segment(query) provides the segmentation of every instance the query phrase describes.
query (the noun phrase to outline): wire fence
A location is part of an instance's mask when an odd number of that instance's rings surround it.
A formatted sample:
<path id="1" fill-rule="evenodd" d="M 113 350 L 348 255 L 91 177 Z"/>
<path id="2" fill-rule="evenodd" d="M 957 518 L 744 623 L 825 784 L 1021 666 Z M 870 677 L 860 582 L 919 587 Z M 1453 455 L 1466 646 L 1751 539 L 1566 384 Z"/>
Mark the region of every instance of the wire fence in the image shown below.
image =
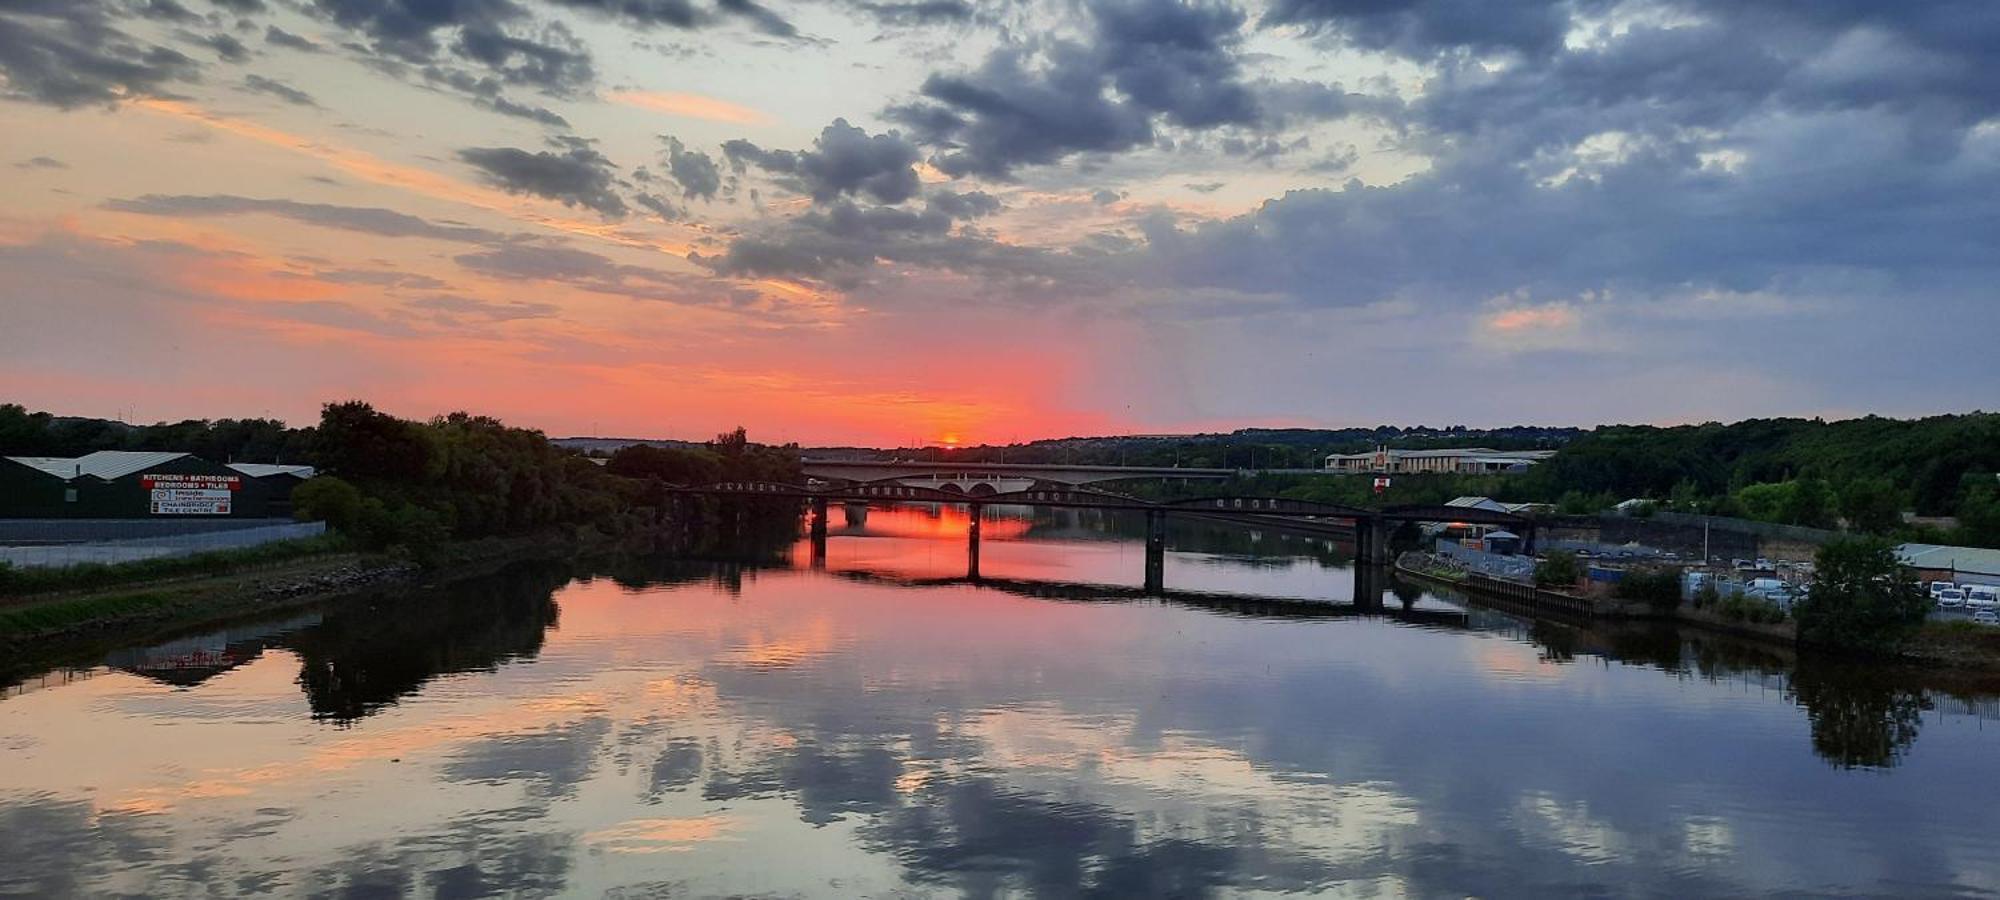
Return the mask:
<path id="1" fill-rule="evenodd" d="M 201 553 L 258 546 L 269 543 L 310 538 L 326 534 L 325 522 L 288 522 L 247 526 L 235 525 L 225 530 L 185 530 L 119 539 L 97 540 L 72 540 L 58 543 L 42 542 L 21 546 L 0 546 L 0 561 L 22 568 L 60 568 L 89 563 L 110 564 L 195 555 Z M 46 539 L 57 539 L 58 535 L 47 535 Z"/>
<path id="2" fill-rule="evenodd" d="M 1449 540 L 1439 540 L 1436 544 L 1436 549 L 1439 554 L 1452 560 L 1465 569 L 1507 580 L 1532 583 L 1536 560 L 1526 556 L 1496 554 L 1468 547 Z"/>

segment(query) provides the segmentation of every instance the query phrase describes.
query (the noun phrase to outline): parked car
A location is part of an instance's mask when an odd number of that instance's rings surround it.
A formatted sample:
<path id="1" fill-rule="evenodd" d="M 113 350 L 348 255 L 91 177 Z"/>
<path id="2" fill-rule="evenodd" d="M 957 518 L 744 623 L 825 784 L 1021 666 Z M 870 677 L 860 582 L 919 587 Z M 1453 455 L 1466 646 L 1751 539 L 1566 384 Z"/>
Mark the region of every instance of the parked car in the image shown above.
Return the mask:
<path id="1" fill-rule="evenodd" d="M 1954 609 L 1966 607 L 1966 596 L 1964 591 L 1956 588 L 1939 591 L 1935 597 L 1938 607 L 1946 609 Z"/>
<path id="2" fill-rule="evenodd" d="M 1991 626 L 2000 625 L 2000 615 L 1991 609 L 1982 609 L 1972 615 L 1971 620 L 1976 623 Z"/>

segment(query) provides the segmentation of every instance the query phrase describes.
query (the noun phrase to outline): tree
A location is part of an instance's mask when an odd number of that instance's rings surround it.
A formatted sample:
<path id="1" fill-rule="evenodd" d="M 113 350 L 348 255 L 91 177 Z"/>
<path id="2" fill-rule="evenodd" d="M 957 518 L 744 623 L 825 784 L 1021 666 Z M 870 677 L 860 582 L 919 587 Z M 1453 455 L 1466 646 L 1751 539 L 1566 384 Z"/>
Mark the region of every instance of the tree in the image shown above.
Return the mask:
<path id="1" fill-rule="evenodd" d="M 332 475 L 319 475 L 296 486 L 291 495 L 295 517 L 301 521 L 322 520 L 336 531 L 352 535 L 359 525 L 363 504 L 363 495 L 350 483 Z"/>
<path id="2" fill-rule="evenodd" d="M 1616 593 L 1619 598 L 1641 601 L 1661 611 L 1671 611 L 1680 605 L 1680 581 L 1678 573 L 1671 569 L 1657 568 L 1641 568 L 1628 571 L 1617 585 Z"/>
<path id="3" fill-rule="evenodd" d="M 1886 478 L 1875 477 L 1853 479 L 1844 484 L 1839 492 L 1839 510 L 1849 529 L 1876 534 L 1883 534 L 1891 531 L 1901 524 L 1901 501 L 1893 483 Z"/>
<path id="4" fill-rule="evenodd" d="M 1794 607 L 1801 642 L 1861 651 L 1882 652 L 1892 649 L 1927 616 L 1928 601 L 1905 576 L 1893 546 L 1884 539 L 1872 537 L 1842 537 L 1821 546 L 1815 559 L 1815 574 L 1809 595 Z"/>
<path id="5" fill-rule="evenodd" d="M 1550 585 L 1567 586 L 1572 585 L 1581 577 L 1582 571 L 1577 557 L 1572 551 L 1550 551 L 1536 566 L 1535 577 L 1537 585 Z"/>

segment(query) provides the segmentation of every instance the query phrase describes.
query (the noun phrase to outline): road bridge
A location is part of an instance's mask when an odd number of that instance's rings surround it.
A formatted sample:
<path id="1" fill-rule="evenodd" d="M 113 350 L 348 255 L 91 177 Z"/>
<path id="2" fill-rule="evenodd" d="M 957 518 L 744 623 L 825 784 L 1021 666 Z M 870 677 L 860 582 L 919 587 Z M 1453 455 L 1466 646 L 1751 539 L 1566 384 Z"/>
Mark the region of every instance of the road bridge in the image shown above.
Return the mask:
<path id="1" fill-rule="evenodd" d="M 1345 522 L 1352 528 L 1356 549 L 1357 592 L 1365 580 L 1380 585 L 1380 569 L 1388 565 L 1389 529 L 1406 521 L 1499 526 L 1522 536 L 1527 552 L 1533 553 L 1536 520 L 1513 513 L 1444 505 L 1404 505 L 1373 509 L 1286 498 L 1243 496 L 1193 498 L 1173 501 L 1154 501 L 1086 488 L 1047 484 L 1023 490 L 975 496 L 926 486 L 912 486 L 894 478 L 885 481 L 813 487 L 773 482 L 728 482 L 699 486 L 667 486 L 667 491 L 684 496 L 739 497 L 804 501 L 810 504 L 813 563 L 823 566 L 830 504 L 921 503 L 965 504 L 971 509 L 968 537 L 968 578 L 979 579 L 981 514 L 988 505 L 1094 509 L 1145 513 L 1147 520 L 1145 590 L 1157 594 L 1164 591 L 1165 519 L 1175 514 L 1258 523 L 1282 519 L 1322 523 Z"/>

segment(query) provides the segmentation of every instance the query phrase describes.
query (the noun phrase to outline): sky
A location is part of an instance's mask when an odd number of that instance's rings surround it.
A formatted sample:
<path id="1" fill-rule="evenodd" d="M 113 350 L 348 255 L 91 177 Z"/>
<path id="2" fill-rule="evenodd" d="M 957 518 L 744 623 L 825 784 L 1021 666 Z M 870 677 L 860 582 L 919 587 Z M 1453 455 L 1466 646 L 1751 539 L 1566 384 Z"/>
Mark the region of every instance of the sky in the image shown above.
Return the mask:
<path id="1" fill-rule="evenodd" d="M 2000 377 L 2000 2 L 1926 0 L 1262 0 L 0 0 L 0 402 L 136 421 L 253 416 L 312 422 L 321 403 L 358 397 L 406 417 L 467 409 L 552 433 L 701 438 L 741 423 L 759 440 L 882 445 L 1284 426 L 1676 423 L 1777 415 L 1916 415 L 1995 407 Z"/>

